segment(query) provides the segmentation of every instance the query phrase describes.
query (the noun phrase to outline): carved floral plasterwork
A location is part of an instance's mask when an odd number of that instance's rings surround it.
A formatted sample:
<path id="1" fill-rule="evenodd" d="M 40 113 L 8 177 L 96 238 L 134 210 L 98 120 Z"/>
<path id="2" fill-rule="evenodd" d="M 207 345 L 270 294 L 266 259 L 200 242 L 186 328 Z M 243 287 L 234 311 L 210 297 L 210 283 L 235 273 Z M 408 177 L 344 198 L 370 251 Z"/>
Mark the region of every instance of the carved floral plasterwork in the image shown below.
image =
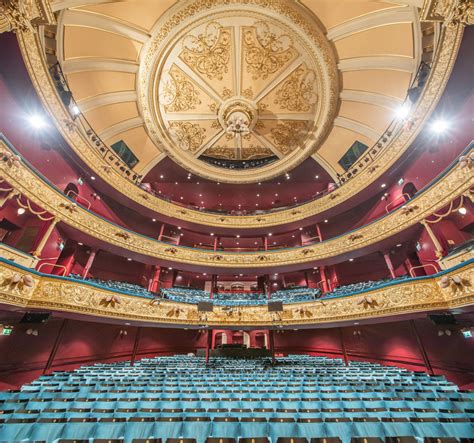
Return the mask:
<path id="1" fill-rule="evenodd" d="M 153 196 L 149 199 L 141 199 L 142 192 L 130 181 L 106 162 L 96 146 L 83 137 L 84 130 L 77 125 L 70 130 L 64 122 L 71 120 L 50 79 L 48 70 L 44 61 L 42 45 L 36 33 L 26 32 L 18 32 L 18 40 L 23 57 L 34 86 L 45 106 L 53 116 L 59 130 L 65 139 L 87 166 L 125 196 L 140 205 L 169 217 L 178 217 L 188 222 L 211 226 L 246 229 L 254 227 L 256 221 L 254 216 L 230 216 L 223 218 L 215 214 L 189 209 L 183 212 L 183 207 Z M 297 213 L 287 210 L 261 215 L 258 222 L 260 227 L 270 227 L 287 223 L 319 214 L 348 200 L 382 175 L 404 154 L 414 139 L 442 93 L 455 61 L 463 33 L 463 25 L 444 28 L 440 34 L 438 47 L 430 76 L 421 97 L 413 111 L 415 124 L 409 128 L 395 133 L 391 140 L 379 153 L 374 162 L 355 176 L 348 185 L 343 185 L 337 198 L 323 197 L 314 202 L 302 205 Z M 177 13 L 171 20 L 162 27 L 152 45 L 156 47 L 163 38 L 189 14 L 192 14 L 209 5 L 199 1 L 184 12 Z M 300 23 L 306 34 L 319 38 L 307 23 Z M 149 53 L 147 63 L 151 63 L 152 53 Z M 271 2 L 268 9 L 278 7 Z M 275 167 L 276 175 L 282 173 Z M 259 181 L 262 176 L 254 179 Z"/>
<path id="2" fill-rule="evenodd" d="M 205 139 L 205 135 L 206 129 L 201 127 L 197 123 L 185 122 L 180 122 L 171 122 L 170 127 L 170 131 L 175 138 L 177 142 L 181 149 L 194 153 L 200 148 L 202 144 Z"/>
<path id="3" fill-rule="evenodd" d="M 162 301 L 158 303 L 140 297 L 117 294 L 110 290 L 99 288 L 83 283 L 54 278 L 44 275 L 31 275 L 31 286 L 26 290 L 10 283 L 20 276 L 26 276 L 25 272 L 8 263 L 0 262 L 0 303 L 30 309 L 37 308 L 121 320 L 131 320 L 157 324 L 207 325 L 214 326 L 257 326 L 280 325 L 285 326 L 329 324 L 382 317 L 397 316 L 443 309 L 445 310 L 469 306 L 474 303 L 474 285 L 470 284 L 474 278 L 474 267 L 471 263 L 455 270 L 445 276 L 399 283 L 394 285 L 366 292 L 362 294 L 310 302 L 285 305 L 283 312 L 276 316 L 267 310 L 266 306 L 257 306 L 224 308 L 218 306 L 204 318 L 197 312 L 196 305 Z M 442 278 L 458 279 L 466 283 L 461 288 L 443 287 L 439 284 Z"/>
<path id="4" fill-rule="evenodd" d="M 164 105 L 166 112 L 179 112 L 192 110 L 196 109 L 196 105 L 201 104 L 201 100 L 199 98 L 199 94 L 192 82 L 177 68 L 175 68 L 170 70 L 169 74 L 170 78 L 163 89 L 163 100 L 166 104 Z"/>
<path id="5" fill-rule="evenodd" d="M 206 26 L 205 31 L 197 36 L 191 35 L 186 36 L 183 42 L 183 50 L 180 56 L 183 61 L 195 71 L 211 80 L 215 79 L 222 80 L 224 74 L 228 72 L 231 53 L 231 33 L 229 29 L 225 29 L 218 22 L 211 22 Z"/>
<path id="6" fill-rule="evenodd" d="M 293 46 L 292 38 L 288 35 L 283 34 L 279 35 L 271 31 L 269 25 L 263 22 L 257 22 L 252 28 L 244 30 L 244 55 L 247 69 L 252 75 L 254 79 L 261 78 L 265 79 L 272 74 L 276 73 L 295 57 L 297 53 Z"/>
<path id="7" fill-rule="evenodd" d="M 277 91 L 276 96 L 275 103 L 279 105 L 282 109 L 286 109 L 290 111 L 301 112 L 307 112 L 311 110 L 316 102 L 317 96 L 314 90 L 315 82 L 315 75 L 314 71 L 305 69 L 305 67 L 301 66 L 293 72 Z"/>

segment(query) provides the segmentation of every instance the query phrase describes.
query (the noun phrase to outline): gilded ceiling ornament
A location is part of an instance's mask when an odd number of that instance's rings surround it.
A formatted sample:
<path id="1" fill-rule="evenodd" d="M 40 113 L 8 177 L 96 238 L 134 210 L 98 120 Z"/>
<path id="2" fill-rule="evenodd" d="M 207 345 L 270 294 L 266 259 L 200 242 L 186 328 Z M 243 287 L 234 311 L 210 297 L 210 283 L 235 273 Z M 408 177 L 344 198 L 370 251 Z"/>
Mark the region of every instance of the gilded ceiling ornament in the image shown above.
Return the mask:
<path id="1" fill-rule="evenodd" d="M 226 87 L 224 87 L 222 92 L 221 95 L 225 100 L 230 99 L 233 95 L 233 91 Z"/>
<path id="2" fill-rule="evenodd" d="M 252 88 L 253 87 L 249 87 L 244 90 L 243 90 L 241 94 L 244 98 L 250 99 L 254 96 L 254 92 Z"/>
<path id="3" fill-rule="evenodd" d="M 265 158 L 273 155 L 272 151 L 265 147 L 251 144 L 249 147 L 242 149 L 242 159 L 246 160 L 253 159 Z"/>
<path id="4" fill-rule="evenodd" d="M 235 148 L 225 147 L 227 146 L 216 145 L 206 150 L 205 155 L 211 157 L 223 159 L 228 159 L 233 160 L 237 159 L 236 151 Z"/>
<path id="5" fill-rule="evenodd" d="M 231 49 L 231 31 L 227 28 L 223 28 L 218 22 L 210 22 L 206 27 L 204 32 L 196 36 L 192 35 L 188 35 L 184 38 L 183 43 L 184 48 L 179 57 L 194 70 L 211 80 L 215 79 L 222 80 L 224 74 L 228 72 Z"/>
<path id="6" fill-rule="evenodd" d="M 307 123 L 303 121 L 292 121 L 290 122 L 280 123 L 270 131 L 273 142 L 278 149 L 285 155 L 291 152 L 300 145 L 307 133 Z"/>
<path id="7" fill-rule="evenodd" d="M 199 94 L 196 90 L 193 84 L 181 71 L 174 67 L 169 71 L 169 81 L 164 85 L 163 92 L 163 101 L 166 103 L 165 108 L 165 112 L 181 112 L 196 109 L 196 105 L 201 104 L 199 97 Z"/>
<path id="8" fill-rule="evenodd" d="M 292 73 L 278 90 L 276 94 L 275 104 L 279 104 L 282 109 L 286 109 L 290 111 L 307 112 L 311 110 L 316 102 L 317 97 L 314 91 L 315 79 L 315 75 L 314 71 L 305 69 L 305 67 L 301 66 Z"/>
<path id="9" fill-rule="evenodd" d="M 205 135 L 206 129 L 201 127 L 197 124 L 188 122 L 183 122 L 172 122 L 170 125 L 170 129 L 172 134 L 175 138 L 181 149 L 195 153 L 200 147 L 205 139 Z"/>
<path id="10" fill-rule="evenodd" d="M 291 37 L 285 34 L 279 36 L 269 30 L 270 28 L 267 23 L 260 21 L 255 23 L 254 27 L 245 29 L 243 38 L 244 48 L 244 55 L 247 66 L 247 71 L 252 74 L 253 79 L 266 79 L 269 75 L 274 74 L 294 58 L 296 51 L 293 47 L 293 43 Z"/>

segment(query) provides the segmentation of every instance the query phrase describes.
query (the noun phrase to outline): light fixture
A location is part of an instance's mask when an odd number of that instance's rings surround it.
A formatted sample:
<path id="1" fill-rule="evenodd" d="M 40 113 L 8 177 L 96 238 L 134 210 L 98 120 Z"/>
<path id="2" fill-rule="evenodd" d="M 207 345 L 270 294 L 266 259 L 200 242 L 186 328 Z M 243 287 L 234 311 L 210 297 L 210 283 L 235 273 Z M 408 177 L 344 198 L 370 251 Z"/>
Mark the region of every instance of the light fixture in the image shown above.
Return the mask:
<path id="1" fill-rule="evenodd" d="M 91 178 L 90 176 L 91 180 L 95 180 L 95 176 L 91 176 Z"/>
<path id="2" fill-rule="evenodd" d="M 80 114 L 80 110 L 77 105 L 73 105 L 71 108 L 71 113 L 72 111 L 73 116 L 78 116 Z"/>
<path id="3" fill-rule="evenodd" d="M 399 243 L 399 244 L 396 245 L 396 247 L 400 247 L 403 245 Z"/>
<path id="4" fill-rule="evenodd" d="M 381 185 L 382 188 L 385 188 L 386 186 L 385 182 L 384 184 L 383 182 Z"/>
<path id="5" fill-rule="evenodd" d="M 238 238 L 240 238 L 240 235 L 238 234 L 235 236 Z"/>
<path id="6" fill-rule="evenodd" d="M 324 223 L 328 223 L 328 219 L 326 219 L 325 218 Z"/>
<path id="7" fill-rule="evenodd" d="M 17 209 L 17 214 L 19 215 L 23 215 L 26 211 L 25 209 L 20 207 L 20 208 Z"/>
<path id="8" fill-rule="evenodd" d="M 446 120 L 442 119 L 436 119 L 431 125 L 431 129 L 434 133 L 439 134 L 443 133 L 444 132 L 449 128 L 449 124 Z"/>
<path id="9" fill-rule="evenodd" d="M 458 210 L 458 212 L 462 215 L 466 215 L 467 213 L 467 209 L 464 207 L 460 207 Z"/>
<path id="10" fill-rule="evenodd" d="M 409 115 L 411 107 L 411 105 L 407 102 L 406 102 L 397 109 L 396 112 L 397 118 L 401 120 L 405 119 Z"/>
<path id="11" fill-rule="evenodd" d="M 132 261 L 132 259 L 131 258 L 127 258 L 127 261 Z"/>
<path id="12" fill-rule="evenodd" d="M 319 179 L 319 175 L 317 175 L 316 174 L 315 179 Z"/>
<path id="13" fill-rule="evenodd" d="M 268 236 L 272 236 L 274 234 L 270 233 L 269 232 Z"/>
<path id="14" fill-rule="evenodd" d="M 154 218 L 151 220 L 154 222 L 156 222 L 156 219 Z"/>
<path id="15" fill-rule="evenodd" d="M 43 116 L 39 114 L 33 114 L 28 117 L 29 122 L 31 126 L 35 129 L 39 129 L 44 128 L 47 124 Z"/>
<path id="16" fill-rule="evenodd" d="M 160 177 L 160 179 L 163 179 L 164 177 L 165 176 L 161 174 Z"/>
<path id="17" fill-rule="evenodd" d="M 214 236 L 214 233 L 210 233 L 210 236 Z"/>
<path id="18" fill-rule="evenodd" d="M 352 262 L 355 260 L 352 258 L 350 258 L 349 261 Z"/>
<path id="19" fill-rule="evenodd" d="M 301 227 L 298 229 L 301 231 L 304 229 Z"/>

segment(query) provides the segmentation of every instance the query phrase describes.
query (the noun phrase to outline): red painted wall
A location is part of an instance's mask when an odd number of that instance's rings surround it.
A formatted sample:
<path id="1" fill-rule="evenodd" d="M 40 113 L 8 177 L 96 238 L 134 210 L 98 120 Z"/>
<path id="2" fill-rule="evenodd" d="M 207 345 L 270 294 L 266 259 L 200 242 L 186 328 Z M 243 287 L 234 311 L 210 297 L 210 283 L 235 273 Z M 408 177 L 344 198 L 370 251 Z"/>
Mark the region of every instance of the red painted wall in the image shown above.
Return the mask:
<path id="1" fill-rule="evenodd" d="M 14 325 L 14 333 L 9 336 L 0 336 L 0 389 L 23 384 L 30 381 L 43 373 L 56 342 L 57 348 L 50 370 L 70 370 L 81 365 L 107 361 L 130 360 L 132 356 L 138 328 L 125 324 L 111 324 L 70 320 L 54 317 L 44 324 L 18 324 L 23 313 L 0 311 L 0 323 Z M 424 362 L 410 321 L 401 322 L 327 329 L 299 330 L 286 330 L 274 334 L 276 353 L 305 353 L 339 358 L 343 356 L 341 337 L 341 330 L 349 360 L 360 360 L 400 366 L 413 370 L 425 370 Z M 451 380 L 462 386 L 474 383 L 474 339 L 464 339 L 456 327 L 451 327 L 452 336 L 437 336 L 440 328 L 427 319 L 417 319 L 415 324 L 435 374 L 444 374 Z M 136 358 L 192 352 L 206 346 L 207 335 L 196 330 L 161 328 L 141 328 L 137 349 Z M 239 341 L 238 331 L 219 331 L 228 335 L 228 343 Z M 250 331 L 250 346 L 257 346 L 256 334 L 264 331 Z M 38 329 L 38 336 L 26 335 L 26 329 Z M 466 318 L 472 322 L 473 315 Z M 127 330 L 127 335 L 119 333 Z"/>

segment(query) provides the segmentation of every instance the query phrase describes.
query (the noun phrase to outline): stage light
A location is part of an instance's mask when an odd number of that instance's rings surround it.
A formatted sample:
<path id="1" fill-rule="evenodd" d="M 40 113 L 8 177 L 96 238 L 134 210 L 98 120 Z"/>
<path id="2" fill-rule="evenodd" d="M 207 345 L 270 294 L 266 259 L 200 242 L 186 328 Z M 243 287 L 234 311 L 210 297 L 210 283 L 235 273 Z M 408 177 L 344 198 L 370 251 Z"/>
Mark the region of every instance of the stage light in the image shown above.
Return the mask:
<path id="1" fill-rule="evenodd" d="M 431 124 L 431 128 L 433 132 L 437 134 L 441 134 L 446 131 L 449 127 L 449 123 L 446 120 L 442 119 L 437 119 Z"/>
<path id="2" fill-rule="evenodd" d="M 39 114 L 32 114 L 34 115 L 30 115 L 28 119 L 30 124 L 33 128 L 38 129 L 44 128 L 47 124 L 43 116 Z"/>
<path id="3" fill-rule="evenodd" d="M 78 116 L 80 114 L 80 110 L 77 105 L 73 105 L 71 108 L 71 113 L 72 111 L 73 116 Z"/>
<path id="4" fill-rule="evenodd" d="M 399 107 L 396 111 L 397 118 L 401 120 L 405 119 L 409 115 L 411 108 L 410 104 L 408 103 L 404 103 L 403 105 Z"/>
<path id="5" fill-rule="evenodd" d="M 466 215 L 467 213 L 467 209 L 464 207 L 460 207 L 458 210 L 458 212 L 462 215 Z"/>
<path id="6" fill-rule="evenodd" d="M 17 213 L 18 215 L 22 215 L 27 211 L 23 208 L 18 208 Z"/>

